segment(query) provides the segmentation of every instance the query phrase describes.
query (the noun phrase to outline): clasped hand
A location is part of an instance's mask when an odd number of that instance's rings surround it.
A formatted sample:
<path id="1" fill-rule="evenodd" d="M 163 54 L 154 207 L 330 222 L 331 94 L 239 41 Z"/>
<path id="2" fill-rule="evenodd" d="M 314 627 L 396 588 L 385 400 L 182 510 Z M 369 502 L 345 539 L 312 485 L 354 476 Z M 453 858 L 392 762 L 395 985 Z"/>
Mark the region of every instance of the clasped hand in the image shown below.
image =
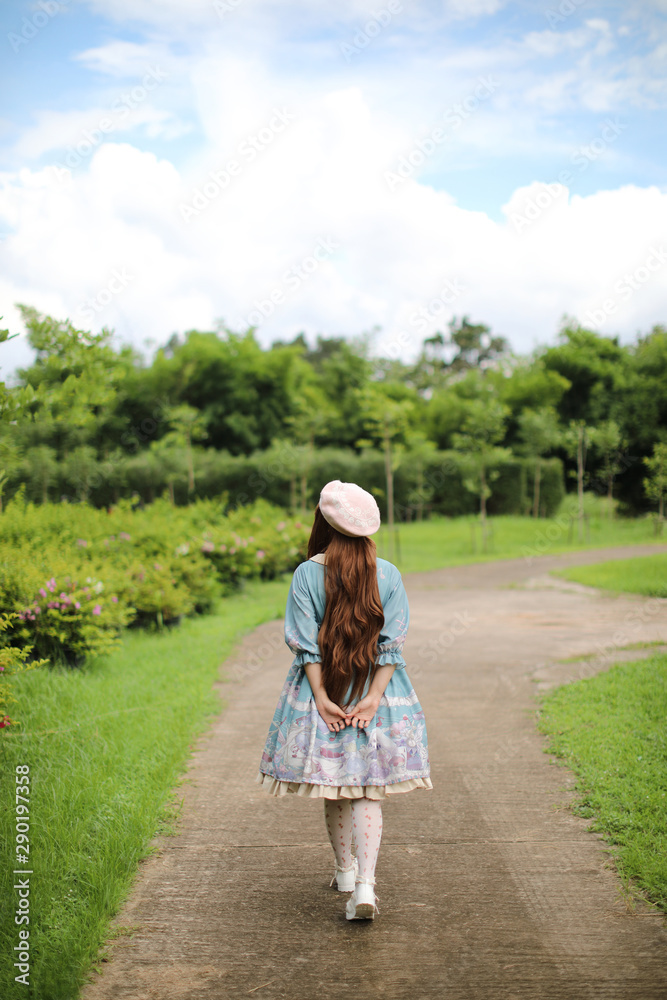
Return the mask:
<path id="1" fill-rule="evenodd" d="M 322 697 L 316 701 L 318 712 L 331 732 L 337 732 L 350 725 L 360 729 L 367 728 L 377 711 L 380 699 L 370 695 L 366 695 L 352 708 L 345 711 L 327 697 Z"/>

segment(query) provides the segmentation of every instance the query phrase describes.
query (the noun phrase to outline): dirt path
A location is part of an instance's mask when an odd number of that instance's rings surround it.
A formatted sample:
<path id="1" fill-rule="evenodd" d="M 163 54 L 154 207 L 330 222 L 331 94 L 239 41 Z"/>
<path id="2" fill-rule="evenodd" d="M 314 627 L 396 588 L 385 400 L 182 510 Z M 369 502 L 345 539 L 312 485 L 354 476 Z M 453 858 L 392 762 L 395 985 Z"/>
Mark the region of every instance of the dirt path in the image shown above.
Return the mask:
<path id="1" fill-rule="evenodd" d="M 406 576 L 412 619 L 405 651 L 408 669 L 427 716 L 434 791 L 398 796 L 385 806 L 385 833 L 377 871 L 381 916 L 372 924 L 344 921 L 345 896 L 328 888 L 331 860 L 320 804 L 288 798 L 276 802 L 253 783 L 264 739 L 291 656 L 282 641 L 282 622 L 267 623 L 249 636 L 222 671 L 236 678 L 222 687 L 230 705 L 199 745 L 189 773 L 181 834 L 161 841 L 161 853 L 143 863 L 137 885 L 117 923 L 137 926 L 134 936 L 119 939 L 106 969 L 84 993 L 85 1000 L 222 1000 L 233 998 L 328 1000 L 431 1000 L 655 1000 L 667 998 L 667 931 L 664 919 L 641 904 L 633 911 L 625 902 L 601 840 L 568 811 L 572 773 L 552 764 L 534 727 L 535 690 L 612 664 L 617 647 L 642 640 L 667 640 L 667 602 L 626 595 L 613 598 L 548 577 L 553 568 L 657 551 L 638 547 L 492 563 Z M 556 660 L 595 651 L 598 660 L 559 665 Z"/>

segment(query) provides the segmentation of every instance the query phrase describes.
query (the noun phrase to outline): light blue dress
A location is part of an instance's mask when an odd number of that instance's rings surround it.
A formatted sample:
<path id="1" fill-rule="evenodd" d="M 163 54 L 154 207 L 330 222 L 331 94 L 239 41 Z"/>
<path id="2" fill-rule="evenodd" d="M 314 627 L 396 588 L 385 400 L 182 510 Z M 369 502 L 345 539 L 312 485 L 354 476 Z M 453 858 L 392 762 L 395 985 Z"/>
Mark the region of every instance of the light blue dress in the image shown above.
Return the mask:
<path id="1" fill-rule="evenodd" d="M 377 558 L 377 578 L 385 619 L 378 641 L 377 665 L 393 664 L 396 668 L 383 695 L 376 715 L 365 730 L 350 726 L 333 734 L 319 715 L 303 665 L 310 662 L 321 662 L 318 634 L 325 610 L 324 558 L 321 554 L 297 566 L 291 581 L 285 615 L 285 641 L 295 655 L 280 696 L 262 755 L 258 782 L 269 785 L 272 794 L 284 794 L 289 791 L 319 797 L 358 797 L 364 795 L 380 798 L 389 791 L 407 791 L 417 787 L 431 788 L 425 717 L 407 673 L 402 653 L 409 623 L 409 606 L 400 573 L 393 563 Z"/>

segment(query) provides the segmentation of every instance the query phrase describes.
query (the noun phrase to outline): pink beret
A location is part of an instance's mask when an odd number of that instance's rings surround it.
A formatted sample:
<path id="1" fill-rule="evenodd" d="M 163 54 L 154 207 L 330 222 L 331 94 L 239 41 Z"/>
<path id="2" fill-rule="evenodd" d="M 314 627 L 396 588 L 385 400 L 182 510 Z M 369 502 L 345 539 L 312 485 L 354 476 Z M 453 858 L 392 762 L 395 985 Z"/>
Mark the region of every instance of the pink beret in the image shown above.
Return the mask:
<path id="1" fill-rule="evenodd" d="M 354 483 L 346 483 L 335 480 L 326 484 L 320 495 L 319 506 L 322 514 L 329 524 L 343 534 L 350 536 L 367 536 L 377 532 L 381 522 L 379 508 L 373 496 Z"/>

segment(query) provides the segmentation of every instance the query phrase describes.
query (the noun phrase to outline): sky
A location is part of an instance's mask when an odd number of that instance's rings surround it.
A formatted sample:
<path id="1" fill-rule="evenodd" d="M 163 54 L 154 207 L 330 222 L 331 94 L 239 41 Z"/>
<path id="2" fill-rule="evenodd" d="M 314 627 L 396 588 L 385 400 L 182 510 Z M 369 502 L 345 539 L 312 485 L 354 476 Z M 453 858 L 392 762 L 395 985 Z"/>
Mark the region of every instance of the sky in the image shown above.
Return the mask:
<path id="1" fill-rule="evenodd" d="M 113 329 L 117 344 L 132 343 L 148 357 L 176 331 L 255 328 L 260 344 L 293 339 L 297 334 L 353 337 L 369 332 L 374 353 L 412 360 L 426 338 L 464 315 L 506 338 L 518 354 L 555 341 L 565 316 L 628 344 L 667 318 L 667 188 L 666 184 L 667 0 L 598 3 L 593 0 L 335 0 L 3 0 L 0 11 L 0 325 L 20 335 L 0 347 L 0 374 L 6 378 L 32 358 L 16 303 L 23 303 L 86 330 Z"/>

